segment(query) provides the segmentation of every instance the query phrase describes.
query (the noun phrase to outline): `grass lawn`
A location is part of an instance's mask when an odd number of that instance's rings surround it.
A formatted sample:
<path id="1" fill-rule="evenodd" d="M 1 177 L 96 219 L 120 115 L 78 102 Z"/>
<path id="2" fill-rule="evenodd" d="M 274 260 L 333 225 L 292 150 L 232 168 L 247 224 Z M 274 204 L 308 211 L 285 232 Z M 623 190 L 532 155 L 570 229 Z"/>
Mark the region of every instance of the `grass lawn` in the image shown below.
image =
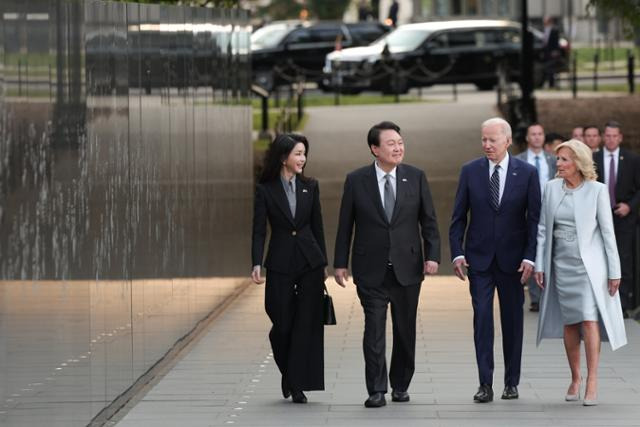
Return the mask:
<path id="1" fill-rule="evenodd" d="M 383 104 L 395 103 L 395 95 L 369 94 L 362 94 L 360 95 L 340 95 L 339 99 L 340 105 L 360 105 Z M 327 106 L 331 106 L 335 105 L 335 96 L 332 94 L 314 94 L 304 96 L 304 107 Z M 418 97 L 411 95 L 400 95 L 400 102 L 422 102 Z M 257 98 L 253 98 L 252 103 L 254 109 L 261 109 L 261 100 Z M 272 96 L 269 100 L 269 108 L 277 108 L 274 100 Z M 282 98 L 281 103 L 286 102 Z"/>
<path id="2" fill-rule="evenodd" d="M 597 52 L 599 56 L 599 61 L 598 70 L 603 72 L 610 71 L 613 62 L 613 70 L 618 70 L 626 71 L 627 67 L 627 59 L 629 48 L 623 48 L 621 47 L 609 48 L 582 47 L 572 49 L 572 55 L 577 56 L 577 66 L 579 71 L 594 70 L 594 57 Z M 635 57 L 635 69 L 640 72 L 640 48 L 630 49 Z"/>

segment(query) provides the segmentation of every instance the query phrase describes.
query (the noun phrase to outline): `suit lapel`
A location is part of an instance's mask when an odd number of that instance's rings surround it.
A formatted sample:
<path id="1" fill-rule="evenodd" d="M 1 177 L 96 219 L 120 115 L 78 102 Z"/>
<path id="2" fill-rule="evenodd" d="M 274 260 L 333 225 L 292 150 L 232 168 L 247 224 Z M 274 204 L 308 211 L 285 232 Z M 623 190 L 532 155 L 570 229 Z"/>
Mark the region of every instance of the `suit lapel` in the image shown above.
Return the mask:
<path id="1" fill-rule="evenodd" d="M 376 165 L 372 164 L 369 170 L 369 175 L 366 181 L 369 188 L 369 193 L 370 193 L 377 210 L 382 219 L 387 222 L 386 215 L 384 211 L 379 189 L 375 166 Z M 397 203 L 397 197 L 396 199 L 396 205 Z"/>
<path id="2" fill-rule="evenodd" d="M 295 222 L 291 212 L 287 198 L 282 184 L 280 178 L 275 179 L 277 180 L 272 181 L 270 185 L 273 196 L 277 206 L 279 207 L 287 219 L 295 226 Z M 295 184 L 299 184 L 298 179 Z M 296 186 L 299 187 L 299 185 Z"/>
<path id="3" fill-rule="evenodd" d="M 405 171 L 401 164 L 396 167 L 396 186 L 395 203 L 391 223 L 395 221 L 398 216 L 399 212 L 402 208 L 403 204 L 402 202 L 406 196 L 407 191 L 408 187 L 408 180 Z"/>
<path id="4" fill-rule="evenodd" d="M 596 165 L 596 172 L 598 176 L 597 179 L 600 182 L 604 183 L 604 167 L 603 163 L 604 159 L 603 153 L 603 149 L 601 149 L 601 150 L 595 153 L 594 158 Z"/>
<path id="5" fill-rule="evenodd" d="M 296 214 L 294 219 L 296 223 L 299 222 L 300 218 L 305 218 L 306 211 L 309 207 L 310 196 L 310 192 L 307 183 L 298 178 L 296 181 Z"/>
<path id="6" fill-rule="evenodd" d="M 478 180 L 479 184 L 482 186 L 479 194 L 486 194 L 486 203 L 493 211 L 493 207 L 491 202 L 490 185 L 490 174 L 489 176 L 490 166 L 489 161 L 485 156 L 481 163 L 481 170 L 482 178 Z"/>
<path id="7" fill-rule="evenodd" d="M 616 186 L 615 190 L 617 195 L 619 192 L 619 184 L 622 180 L 621 177 L 623 177 L 623 173 L 625 173 L 627 165 L 625 155 L 626 154 L 621 148 L 619 151 L 618 168 L 617 167 L 616 181 Z"/>
<path id="8" fill-rule="evenodd" d="M 518 179 L 519 169 L 516 162 L 512 156 L 509 156 L 509 160 L 507 169 L 506 173 L 505 186 L 503 194 L 500 203 L 499 211 L 509 196 L 514 186 L 517 179 Z"/>

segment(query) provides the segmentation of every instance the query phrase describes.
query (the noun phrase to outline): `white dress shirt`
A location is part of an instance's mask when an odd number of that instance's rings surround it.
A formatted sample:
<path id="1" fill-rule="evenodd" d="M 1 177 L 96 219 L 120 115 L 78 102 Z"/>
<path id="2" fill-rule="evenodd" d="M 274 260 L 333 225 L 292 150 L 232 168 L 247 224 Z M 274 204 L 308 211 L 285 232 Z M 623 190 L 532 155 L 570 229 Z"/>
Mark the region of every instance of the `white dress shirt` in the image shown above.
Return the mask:
<path id="1" fill-rule="evenodd" d="M 374 162 L 377 179 L 380 196 L 382 205 L 383 205 L 383 209 L 385 208 L 384 203 L 384 188 L 386 180 L 385 177 L 387 173 L 379 167 L 376 160 L 376 162 Z M 396 183 L 396 175 L 397 167 L 395 167 L 388 173 L 390 176 L 390 182 L 393 190 L 394 200 L 397 193 L 396 188 L 397 188 Z"/>
<path id="2" fill-rule="evenodd" d="M 527 162 L 533 166 L 536 167 L 536 161 L 535 159 L 538 155 L 540 168 L 538 171 L 540 185 L 541 195 L 543 195 L 545 185 L 549 178 L 549 166 L 543 151 L 537 154 L 530 149 L 527 149 Z"/>
<path id="3" fill-rule="evenodd" d="M 509 155 L 507 151 L 504 158 L 499 163 L 500 167 L 499 174 L 500 183 L 499 196 L 500 203 L 504 192 L 507 174 L 507 171 L 509 163 Z M 495 169 L 495 168 L 498 163 L 494 163 L 493 161 L 489 160 L 489 181 Z"/>
<path id="4" fill-rule="evenodd" d="M 613 155 L 614 161 L 614 166 L 615 168 L 614 173 L 617 181 L 619 162 L 619 157 L 620 147 L 613 151 L 609 151 L 606 147 L 603 151 L 603 156 L 604 178 L 604 182 L 608 187 L 609 183 L 609 177 L 610 171 L 609 173 L 611 159 L 611 155 Z"/>

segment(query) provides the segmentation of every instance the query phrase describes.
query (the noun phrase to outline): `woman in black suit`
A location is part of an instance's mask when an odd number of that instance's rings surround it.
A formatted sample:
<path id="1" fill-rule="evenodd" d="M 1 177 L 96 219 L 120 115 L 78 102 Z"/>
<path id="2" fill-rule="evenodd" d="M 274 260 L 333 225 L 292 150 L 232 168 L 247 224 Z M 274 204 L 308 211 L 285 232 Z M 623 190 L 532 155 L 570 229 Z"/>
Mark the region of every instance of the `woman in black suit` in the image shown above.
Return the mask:
<path id="1" fill-rule="evenodd" d="M 256 189 L 254 209 L 252 251 L 253 270 L 250 278 L 258 285 L 264 282 L 261 276 L 261 267 L 268 219 L 271 230 L 268 252 L 264 265 L 266 269 L 265 309 L 273 325 L 269 334 L 275 360 L 282 375 L 282 393 L 285 398 L 291 396 L 294 403 L 307 403 L 303 390 L 324 390 L 323 329 L 322 298 L 327 261 L 317 181 L 303 175 L 309 148 L 308 140 L 303 136 L 296 134 L 280 134 L 270 145 L 265 157 L 263 172 Z"/>

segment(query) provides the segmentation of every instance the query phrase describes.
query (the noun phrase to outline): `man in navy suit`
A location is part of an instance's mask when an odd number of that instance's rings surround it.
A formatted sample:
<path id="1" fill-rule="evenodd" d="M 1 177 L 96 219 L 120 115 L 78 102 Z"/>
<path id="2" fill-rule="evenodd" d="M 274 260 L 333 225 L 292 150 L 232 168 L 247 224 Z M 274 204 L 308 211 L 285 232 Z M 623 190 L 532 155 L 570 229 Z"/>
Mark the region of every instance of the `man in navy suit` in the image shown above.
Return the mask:
<path id="1" fill-rule="evenodd" d="M 505 368 L 503 399 L 518 399 L 523 333 L 523 312 L 524 294 L 523 287 L 533 271 L 536 249 L 536 238 L 541 202 L 539 179 L 536 168 L 526 162 L 509 156 L 508 148 L 511 144 L 511 128 L 507 122 L 499 118 L 492 118 L 482 124 L 482 145 L 485 156 L 471 161 L 462 167 L 450 227 L 450 244 L 455 273 L 461 280 L 465 280 L 464 266 L 468 269 L 474 317 L 474 338 L 480 386 L 474 397 L 475 402 L 489 402 L 493 400 L 492 388 L 494 367 L 493 348 L 494 337 L 493 304 L 495 288 L 499 296 Z"/>

